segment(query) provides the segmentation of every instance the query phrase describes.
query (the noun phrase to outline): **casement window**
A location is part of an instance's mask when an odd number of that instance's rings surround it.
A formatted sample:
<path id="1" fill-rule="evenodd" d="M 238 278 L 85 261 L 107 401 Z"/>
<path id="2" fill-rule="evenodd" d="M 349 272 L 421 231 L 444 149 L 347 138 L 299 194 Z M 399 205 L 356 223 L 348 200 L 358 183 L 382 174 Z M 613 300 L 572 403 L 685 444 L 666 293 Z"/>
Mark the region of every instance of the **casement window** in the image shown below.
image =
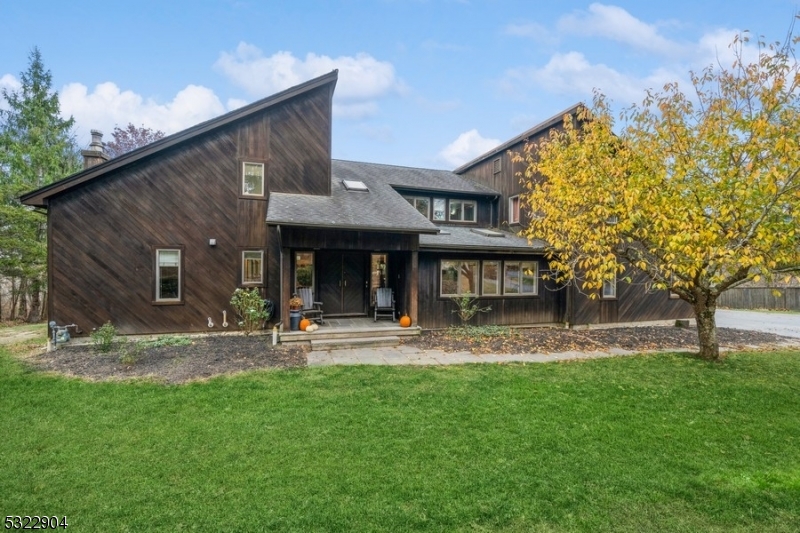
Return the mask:
<path id="1" fill-rule="evenodd" d="M 520 200 L 519 196 L 511 196 L 508 201 L 508 220 L 509 224 L 518 224 L 520 221 Z"/>
<path id="2" fill-rule="evenodd" d="M 301 288 L 314 288 L 314 252 L 297 252 L 295 255 L 295 275 L 294 282 L 295 292 Z"/>
<path id="3" fill-rule="evenodd" d="M 603 281 L 602 290 L 602 299 L 613 299 L 617 297 L 617 281 L 615 273 L 614 278 Z"/>
<path id="4" fill-rule="evenodd" d="M 503 295 L 538 295 L 538 263 L 533 261 L 504 261 Z"/>
<path id="5" fill-rule="evenodd" d="M 498 173 L 502 171 L 502 161 L 499 157 L 493 160 L 493 173 Z"/>
<path id="6" fill-rule="evenodd" d="M 440 296 L 478 295 L 479 268 L 479 261 L 475 260 L 443 260 L 441 263 L 440 274 L 441 272 Z"/>
<path id="7" fill-rule="evenodd" d="M 264 169 L 264 163 L 242 162 L 242 187 L 241 192 L 243 196 L 254 197 L 265 197 Z"/>
<path id="8" fill-rule="evenodd" d="M 500 280 L 499 276 L 501 263 L 498 261 L 482 261 L 482 295 L 487 296 L 496 296 L 500 294 Z"/>
<path id="9" fill-rule="evenodd" d="M 426 197 L 405 197 L 408 202 L 421 214 L 427 218 L 430 218 L 430 198 Z"/>
<path id="10" fill-rule="evenodd" d="M 446 221 L 446 217 L 447 213 L 446 208 L 446 200 L 442 198 L 433 198 L 433 221 Z"/>
<path id="11" fill-rule="evenodd" d="M 183 249 L 178 247 L 174 248 L 154 248 L 155 278 L 155 303 L 183 303 Z"/>
<path id="12" fill-rule="evenodd" d="M 246 285 L 255 284 L 263 284 L 263 263 L 264 252 L 260 250 L 246 250 L 242 252 L 242 284 Z"/>
<path id="13" fill-rule="evenodd" d="M 449 200 L 449 215 L 448 220 L 452 221 L 471 222 L 476 222 L 476 202 L 469 200 Z"/>

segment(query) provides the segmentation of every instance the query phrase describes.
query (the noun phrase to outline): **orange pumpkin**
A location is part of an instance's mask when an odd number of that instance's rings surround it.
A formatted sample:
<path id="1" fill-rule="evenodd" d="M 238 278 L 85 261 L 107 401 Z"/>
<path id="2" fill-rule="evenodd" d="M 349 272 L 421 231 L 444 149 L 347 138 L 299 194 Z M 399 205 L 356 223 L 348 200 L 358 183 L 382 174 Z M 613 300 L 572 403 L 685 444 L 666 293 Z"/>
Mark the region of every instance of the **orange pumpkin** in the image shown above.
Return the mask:
<path id="1" fill-rule="evenodd" d="M 301 331 L 305 331 L 307 327 L 311 324 L 310 320 L 304 318 L 304 319 L 301 320 L 299 324 L 299 328 Z"/>
<path id="2" fill-rule="evenodd" d="M 400 326 L 405 328 L 406 327 L 410 327 L 410 326 L 412 322 L 410 317 L 406 315 L 404 315 L 400 318 L 399 322 Z"/>

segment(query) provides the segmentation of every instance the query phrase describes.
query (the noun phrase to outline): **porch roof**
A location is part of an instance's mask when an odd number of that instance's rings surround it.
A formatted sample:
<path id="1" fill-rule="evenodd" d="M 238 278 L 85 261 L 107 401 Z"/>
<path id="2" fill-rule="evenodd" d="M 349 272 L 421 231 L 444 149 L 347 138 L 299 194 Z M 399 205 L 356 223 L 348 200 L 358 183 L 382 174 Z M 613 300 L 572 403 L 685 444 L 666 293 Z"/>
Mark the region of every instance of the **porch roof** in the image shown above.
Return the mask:
<path id="1" fill-rule="evenodd" d="M 442 231 L 435 235 L 420 235 L 420 249 L 434 249 L 481 250 L 492 251 L 535 252 L 539 253 L 545 251 L 546 244 L 543 240 L 535 239 L 529 244 L 526 238 L 507 231 L 493 230 L 489 232 L 499 235 L 490 236 L 486 231 L 480 232 L 474 230 L 482 230 L 473 226 L 460 226 L 449 225 L 438 227 Z"/>

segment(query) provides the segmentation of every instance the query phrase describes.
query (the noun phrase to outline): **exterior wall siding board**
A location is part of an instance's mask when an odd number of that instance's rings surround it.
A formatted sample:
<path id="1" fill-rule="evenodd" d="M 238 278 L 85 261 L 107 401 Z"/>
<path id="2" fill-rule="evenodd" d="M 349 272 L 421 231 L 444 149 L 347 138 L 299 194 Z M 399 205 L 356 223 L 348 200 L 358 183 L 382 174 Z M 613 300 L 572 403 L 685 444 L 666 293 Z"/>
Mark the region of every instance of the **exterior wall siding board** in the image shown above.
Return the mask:
<path id="1" fill-rule="evenodd" d="M 514 256 L 507 257 L 488 254 L 471 254 L 467 252 L 455 254 L 444 254 L 429 252 L 419 252 L 419 325 L 426 329 L 437 329 L 460 324 L 460 320 L 453 311 L 457 308 L 450 298 L 439 296 L 439 269 L 441 260 L 458 259 L 496 260 L 500 259 L 519 260 L 533 259 L 539 261 L 540 272 L 545 265 L 541 257 Z M 474 325 L 493 325 L 497 324 L 512 325 L 545 324 L 557 323 L 560 319 L 560 303 L 563 291 L 555 290 L 553 283 L 539 279 L 539 296 L 529 297 L 480 297 L 480 306 L 492 306 L 492 311 L 476 315 L 470 323 Z"/>

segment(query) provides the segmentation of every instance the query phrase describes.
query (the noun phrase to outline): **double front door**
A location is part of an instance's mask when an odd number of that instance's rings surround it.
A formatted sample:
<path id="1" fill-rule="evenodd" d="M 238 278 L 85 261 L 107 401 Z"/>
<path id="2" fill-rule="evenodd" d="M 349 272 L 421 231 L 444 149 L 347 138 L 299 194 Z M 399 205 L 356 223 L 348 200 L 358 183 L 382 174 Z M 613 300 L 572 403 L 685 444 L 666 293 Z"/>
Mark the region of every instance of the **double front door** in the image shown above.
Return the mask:
<path id="1" fill-rule="evenodd" d="M 352 252 L 342 252 L 318 251 L 317 256 L 317 265 L 319 296 L 324 305 L 323 309 L 326 315 L 365 315 L 367 311 L 367 292 L 368 288 L 367 263 L 367 257 L 364 253 Z"/>

